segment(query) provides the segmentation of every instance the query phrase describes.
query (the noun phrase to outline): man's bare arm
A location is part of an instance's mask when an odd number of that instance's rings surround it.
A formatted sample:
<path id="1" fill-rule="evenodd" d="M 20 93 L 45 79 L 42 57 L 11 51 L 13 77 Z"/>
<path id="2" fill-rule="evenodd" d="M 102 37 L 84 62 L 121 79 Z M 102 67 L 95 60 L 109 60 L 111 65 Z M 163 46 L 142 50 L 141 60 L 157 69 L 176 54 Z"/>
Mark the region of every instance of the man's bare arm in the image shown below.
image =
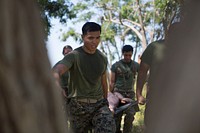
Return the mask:
<path id="1" fill-rule="evenodd" d="M 146 81 L 147 75 L 147 73 L 150 67 L 149 65 L 143 62 L 141 62 L 139 70 L 137 79 L 136 92 L 136 97 L 140 105 L 141 104 L 145 104 L 145 99 L 142 95 L 143 87 Z"/>
<path id="2" fill-rule="evenodd" d="M 54 67 L 53 67 L 52 71 L 53 69 L 53 76 L 54 76 L 56 80 L 56 84 L 58 84 L 59 86 L 60 80 L 60 76 L 66 72 L 67 70 L 68 72 L 68 68 L 64 65 L 62 64 L 58 64 Z"/>
<path id="3" fill-rule="evenodd" d="M 110 77 L 110 92 L 113 92 L 114 91 L 115 77 L 115 73 L 113 72 L 111 72 Z"/>
<path id="4" fill-rule="evenodd" d="M 104 98 L 108 99 L 107 98 L 108 93 L 108 89 L 107 76 L 107 72 L 106 72 L 102 75 L 101 79 L 103 92 L 104 92 Z"/>

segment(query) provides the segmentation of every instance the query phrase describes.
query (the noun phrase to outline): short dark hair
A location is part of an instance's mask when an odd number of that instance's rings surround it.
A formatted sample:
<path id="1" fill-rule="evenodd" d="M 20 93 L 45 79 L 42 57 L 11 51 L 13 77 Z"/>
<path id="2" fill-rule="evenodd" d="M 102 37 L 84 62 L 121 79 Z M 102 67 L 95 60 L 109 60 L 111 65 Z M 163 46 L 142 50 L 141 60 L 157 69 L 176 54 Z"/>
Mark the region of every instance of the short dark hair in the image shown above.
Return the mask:
<path id="1" fill-rule="evenodd" d="M 130 45 L 124 45 L 122 49 L 122 53 L 127 52 L 131 52 L 129 51 L 133 52 L 133 47 Z"/>
<path id="2" fill-rule="evenodd" d="M 94 22 L 87 22 L 83 25 L 82 30 L 82 34 L 84 35 L 88 33 L 86 32 L 100 31 L 101 34 L 101 26 L 98 24 Z"/>
<path id="3" fill-rule="evenodd" d="M 63 54 L 64 56 L 64 50 L 67 48 L 73 50 L 73 48 L 69 45 L 67 45 L 63 47 L 62 55 Z"/>

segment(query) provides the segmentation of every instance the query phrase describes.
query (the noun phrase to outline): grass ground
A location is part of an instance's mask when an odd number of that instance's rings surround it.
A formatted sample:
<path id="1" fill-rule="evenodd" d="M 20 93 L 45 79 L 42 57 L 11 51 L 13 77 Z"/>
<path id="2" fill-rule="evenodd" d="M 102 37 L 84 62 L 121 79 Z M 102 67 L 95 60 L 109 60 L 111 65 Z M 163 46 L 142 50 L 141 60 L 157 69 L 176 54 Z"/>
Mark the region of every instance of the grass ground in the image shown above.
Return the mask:
<path id="1" fill-rule="evenodd" d="M 132 132 L 135 133 L 143 133 L 144 131 L 144 115 L 145 105 L 139 105 L 140 111 L 136 113 L 134 123 L 133 121 L 133 125 L 134 127 Z M 146 85 L 144 85 L 144 87 L 143 91 L 144 89 L 143 94 L 145 97 L 146 93 Z M 123 126 L 123 123 L 122 124 Z"/>
<path id="2" fill-rule="evenodd" d="M 134 128 L 133 128 L 132 132 L 135 133 L 143 133 L 144 131 L 144 112 L 145 106 L 143 105 L 139 105 L 140 111 L 136 113 L 134 122 L 133 123 Z M 121 130 L 123 130 L 123 123 L 124 125 L 123 121 L 124 117 L 123 115 L 121 126 Z"/>
<path id="3" fill-rule="evenodd" d="M 143 133 L 144 131 L 144 112 L 145 106 L 143 105 L 139 105 L 140 109 L 140 111 L 136 113 L 134 123 L 133 121 L 134 128 L 133 129 L 133 133 Z"/>
<path id="4" fill-rule="evenodd" d="M 134 128 L 133 129 L 133 133 L 143 133 L 144 131 L 144 115 L 145 105 L 139 105 L 140 111 L 136 113 L 134 123 L 133 121 Z M 143 89 L 144 91 L 143 92 L 143 96 L 146 96 L 146 86 L 145 84 Z"/>

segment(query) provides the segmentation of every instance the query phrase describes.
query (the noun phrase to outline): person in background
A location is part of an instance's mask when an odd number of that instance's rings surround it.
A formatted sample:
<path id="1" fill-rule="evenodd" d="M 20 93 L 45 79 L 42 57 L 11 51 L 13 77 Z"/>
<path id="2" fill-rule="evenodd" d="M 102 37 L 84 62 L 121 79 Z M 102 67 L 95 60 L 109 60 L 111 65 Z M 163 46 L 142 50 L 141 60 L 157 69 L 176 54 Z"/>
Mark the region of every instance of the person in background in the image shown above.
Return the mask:
<path id="1" fill-rule="evenodd" d="M 137 73 L 139 68 L 139 64 L 131 59 L 133 54 L 133 47 L 130 45 L 124 45 L 122 49 L 123 59 L 120 60 L 114 63 L 111 67 L 111 74 L 110 91 L 113 92 L 117 92 L 121 94 L 124 98 L 129 98 L 133 100 L 135 100 L 134 83 L 135 83 L 136 73 Z M 118 133 L 122 132 L 120 131 L 122 116 L 124 114 L 126 115 L 124 121 L 124 125 L 123 132 L 126 133 L 130 133 L 132 132 L 134 117 L 136 111 L 133 105 L 125 111 L 115 116 L 116 125 L 117 131 L 117 133 Z"/>
<path id="2" fill-rule="evenodd" d="M 152 43 L 148 45 L 148 46 L 143 53 L 141 57 L 141 61 L 139 70 L 138 75 L 136 87 L 136 97 L 138 101 L 139 104 L 144 105 L 146 101 L 146 100 L 142 94 L 143 87 L 146 82 L 147 76 L 148 76 L 148 72 L 150 69 L 150 74 L 148 80 L 147 89 L 147 93 L 148 95 L 149 87 L 149 82 L 151 82 L 152 78 L 152 74 L 155 70 L 156 72 L 157 65 L 155 64 L 158 64 L 162 58 L 163 54 L 163 51 L 165 47 L 164 42 L 164 40 L 160 40 L 158 41 L 152 42 Z"/>
<path id="3" fill-rule="evenodd" d="M 107 78 L 107 66 L 108 62 L 106 56 L 101 52 L 97 48 L 100 42 L 101 29 L 100 25 L 94 22 L 86 22 L 82 28 L 82 33 L 83 45 L 74 50 L 68 54 L 55 66 L 53 70 L 54 72 L 54 76 L 57 80 L 58 83 L 62 74 L 68 71 L 70 72 L 69 93 L 68 97 L 70 98 L 69 104 L 69 108 L 71 120 L 70 122 L 74 132 L 77 133 L 82 133 L 87 132 L 88 128 L 92 126 L 94 127 L 94 133 L 115 133 L 116 128 L 114 119 L 111 111 L 109 110 L 107 98 L 108 91 Z"/>
<path id="4" fill-rule="evenodd" d="M 157 73 L 160 66 L 163 62 L 164 56 L 165 58 L 165 52 L 167 47 L 166 43 L 167 44 L 169 37 L 175 30 L 178 27 L 179 23 L 180 22 L 176 22 L 172 24 L 171 24 L 167 32 L 165 39 L 152 42 L 153 43 L 150 43 L 143 53 L 141 57 L 141 61 L 139 70 L 138 75 L 136 87 L 136 97 L 139 104 L 143 105 L 146 103 L 150 102 L 149 100 L 151 96 L 151 93 L 150 93 L 153 87 L 152 87 L 154 82 L 154 84 L 156 83 L 155 78 L 158 74 L 159 73 Z M 148 126 L 148 122 L 151 118 L 152 120 L 152 116 L 148 115 L 148 112 L 151 112 L 151 107 L 149 107 L 149 104 L 146 104 L 145 112 L 144 117 L 144 122 L 146 129 Z M 148 82 L 147 86 L 146 99 L 142 94 L 142 90 L 143 92 L 144 87 L 143 87 L 146 82 L 147 76 L 148 78 Z"/>
<path id="5" fill-rule="evenodd" d="M 67 45 L 63 47 L 62 55 L 63 53 L 64 57 L 66 55 L 74 49 L 69 45 Z"/>
<path id="6" fill-rule="evenodd" d="M 68 94 L 68 88 L 69 76 L 69 72 L 64 73 L 61 77 L 60 82 L 62 89 L 64 89 L 65 95 L 66 97 Z M 73 50 L 73 48 L 69 45 L 67 45 L 63 47 L 63 52 L 61 53 L 65 56 Z"/>
<path id="7" fill-rule="evenodd" d="M 63 92 L 64 96 L 67 97 L 68 93 L 68 88 L 69 76 L 69 72 L 65 72 L 60 78 L 60 82 L 59 83 L 61 87 L 64 91 Z M 65 47 L 64 45 L 62 52 L 63 56 L 65 56 L 73 50 L 73 49 L 70 45 L 66 45 Z M 59 64 L 60 61 L 56 63 L 53 68 L 58 64 Z"/>
<path id="8" fill-rule="evenodd" d="M 69 72 L 65 72 L 60 78 L 59 86 L 62 88 L 62 92 L 64 100 L 64 106 L 63 104 L 64 110 L 64 111 L 67 117 L 66 118 L 66 126 L 68 130 L 69 132 L 70 130 L 70 126 L 69 122 L 70 124 L 69 118 L 70 114 L 69 113 L 69 107 L 68 103 L 69 105 L 68 91 L 68 87 L 69 79 L 70 75 Z M 65 56 L 73 50 L 73 49 L 70 45 L 66 45 L 65 47 L 64 45 L 62 52 L 63 56 Z M 53 67 L 53 70 L 55 66 L 60 63 L 60 61 L 56 63 Z"/>

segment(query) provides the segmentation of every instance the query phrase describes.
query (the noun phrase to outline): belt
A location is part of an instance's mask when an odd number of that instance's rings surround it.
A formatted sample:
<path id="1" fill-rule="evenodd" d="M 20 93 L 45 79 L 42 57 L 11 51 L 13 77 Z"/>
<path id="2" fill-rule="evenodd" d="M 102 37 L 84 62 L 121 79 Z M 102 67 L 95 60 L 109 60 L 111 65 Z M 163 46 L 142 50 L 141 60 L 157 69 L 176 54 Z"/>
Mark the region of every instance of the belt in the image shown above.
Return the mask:
<path id="1" fill-rule="evenodd" d="M 88 103 L 95 103 L 100 100 L 104 98 L 97 99 L 85 98 L 76 98 L 75 100 L 79 102 Z"/>

